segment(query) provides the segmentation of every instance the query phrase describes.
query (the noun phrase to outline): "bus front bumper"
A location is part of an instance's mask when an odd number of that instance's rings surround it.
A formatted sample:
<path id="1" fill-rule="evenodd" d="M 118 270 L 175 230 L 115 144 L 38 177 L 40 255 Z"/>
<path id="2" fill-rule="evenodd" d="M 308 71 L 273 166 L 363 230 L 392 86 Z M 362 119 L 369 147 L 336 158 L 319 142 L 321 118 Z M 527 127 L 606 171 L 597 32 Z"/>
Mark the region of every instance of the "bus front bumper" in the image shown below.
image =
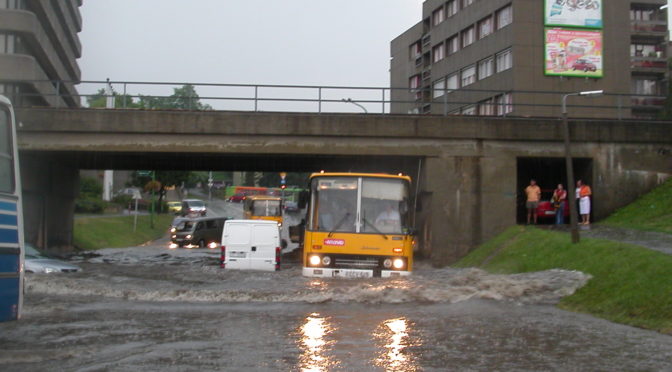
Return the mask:
<path id="1" fill-rule="evenodd" d="M 390 277 L 394 277 L 407 276 L 411 275 L 411 271 L 383 270 L 348 269 L 334 268 L 321 268 L 303 267 L 302 271 L 302 275 L 308 277 L 320 277 L 325 278 L 332 277 L 355 278 L 364 278 L 381 277 L 385 278 Z"/>

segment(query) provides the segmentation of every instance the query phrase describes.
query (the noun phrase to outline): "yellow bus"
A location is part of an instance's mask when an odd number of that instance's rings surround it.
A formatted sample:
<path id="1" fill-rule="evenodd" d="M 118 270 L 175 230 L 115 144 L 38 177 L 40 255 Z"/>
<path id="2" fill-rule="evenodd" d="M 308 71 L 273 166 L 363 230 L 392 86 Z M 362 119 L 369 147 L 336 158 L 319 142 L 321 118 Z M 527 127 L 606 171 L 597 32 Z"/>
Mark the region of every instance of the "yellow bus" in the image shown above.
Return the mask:
<path id="1" fill-rule="evenodd" d="M 303 239 L 303 275 L 311 277 L 382 277 L 405 276 L 411 273 L 413 265 L 413 250 L 414 238 L 411 223 L 410 177 L 401 175 L 358 173 L 313 173 L 310 178 L 310 196 Z"/>
<path id="2" fill-rule="evenodd" d="M 243 207 L 245 219 L 271 220 L 277 222 L 279 226 L 282 226 L 283 221 L 282 208 L 282 199 L 278 196 L 255 195 L 253 196 L 249 196 L 245 198 Z"/>

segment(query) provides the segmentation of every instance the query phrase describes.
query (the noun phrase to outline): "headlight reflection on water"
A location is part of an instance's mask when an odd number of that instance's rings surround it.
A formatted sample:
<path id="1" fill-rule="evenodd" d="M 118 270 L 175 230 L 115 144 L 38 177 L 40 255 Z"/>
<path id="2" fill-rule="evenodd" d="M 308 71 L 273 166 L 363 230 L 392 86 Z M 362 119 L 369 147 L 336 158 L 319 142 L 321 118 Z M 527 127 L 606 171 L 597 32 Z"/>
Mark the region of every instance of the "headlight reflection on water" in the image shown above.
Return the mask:
<path id="1" fill-rule="evenodd" d="M 383 347 L 387 350 L 376 359 L 375 364 L 386 369 L 388 371 L 417 371 L 419 368 L 411 354 L 406 350 L 409 346 L 413 346 L 409 336 L 410 322 L 404 318 L 397 318 L 384 321 L 378 328 L 375 335 L 377 340 L 381 343 L 385 343 Z"/>
<path id="2" fill-rule="evenodd" d="M 300 358 L 301 370 L 307 372 L 327 371 L 334 367 L 338 363 L 326 354 L 330 348 L 331 343 L 325 339 L 325 336 L 334 331 L 333 327 L 329 323 L 326 318 L 322 317 L 317 313 L 312 313 L 306 318 L 305 322 L 300 329 L 300 346 L 302 353 Z"/>

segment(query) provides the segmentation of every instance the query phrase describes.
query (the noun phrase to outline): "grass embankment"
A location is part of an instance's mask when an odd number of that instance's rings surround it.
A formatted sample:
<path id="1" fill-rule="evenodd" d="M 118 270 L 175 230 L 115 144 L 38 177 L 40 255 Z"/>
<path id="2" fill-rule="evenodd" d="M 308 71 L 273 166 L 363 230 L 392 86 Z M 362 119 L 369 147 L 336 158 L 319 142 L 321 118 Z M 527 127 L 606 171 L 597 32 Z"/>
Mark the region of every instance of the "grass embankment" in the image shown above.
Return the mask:
<path id="1" fill-rule="evenodd" d="M 174 216 L 172 215 L 154 215 L 154 228 L 150 227 L 150 216 L 138 216 L 137 229 L 133 232 L 134 216 L 104 217 L 86 217 L 76 218 L 74 222 L 74 245 L 80 250 L 93 250 L 103 248 L 111 248 L 136 246 L 151 240 L 157 239 L 165 234 Z"/>
<path id="2" fill-rule="evenodd" d="M 672 256 L 639 247 L 611 241 L 583 238 L 579 244 L 571 244 L 569 234 L 519 226 L 515 226 L 480 247 L 459 262 L 456 267 L 481 267 L 491 272 L 500 273 L 516 273 L 538 271 L 556 268 L 580 271 L 591 274 L 593 278 L 573 295 L 565 298 L 559 304 L 560 308 L 589 314 L 617 322 L 658 331 L 663 333 L 672 334 Z"/>
<path id="3" fill-rule="evenodd" d="M 672 234 L 672 180 L 671 178 L 651 192 L 642 196 L 634 202 L 625 207 L 618 210 L 605 220 L 601 222 L 607 225 L 625 228 L 660 232 Z"/>

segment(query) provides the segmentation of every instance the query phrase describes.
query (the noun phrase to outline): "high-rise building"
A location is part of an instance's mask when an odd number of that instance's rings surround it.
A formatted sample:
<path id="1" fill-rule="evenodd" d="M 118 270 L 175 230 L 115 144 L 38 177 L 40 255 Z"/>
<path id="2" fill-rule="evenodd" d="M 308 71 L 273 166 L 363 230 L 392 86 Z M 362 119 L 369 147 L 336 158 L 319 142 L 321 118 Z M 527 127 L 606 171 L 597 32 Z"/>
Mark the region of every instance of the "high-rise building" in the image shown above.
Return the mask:
<path id="1" fill-rule="evenodd" d="M 566 93 L 604 89 L 605 95 L 601 97 L 574 97 L 569 102 L 573 116 L 594 117 L 655 117 L 661 109 L 667 92 L 667 42 L 668 38 L 666 0 L 426 0 L 423 4 L 423 19 L 391 42 L 391 61 L 392 113 L 541 116 L 559 116 L 562 95 Z"/>
<path id="2" fill-rule="evenodd" d="M 16 106 L 36 106 L 75 107 L 79 106 L 75 84 L 80 80 L 81 74 L 77 62 L 82 50 L 78 35 L 82 27 L 82 21 L 79 9 L 83 0 L 0 0 L 0 93 L 9 97 Z"/>

